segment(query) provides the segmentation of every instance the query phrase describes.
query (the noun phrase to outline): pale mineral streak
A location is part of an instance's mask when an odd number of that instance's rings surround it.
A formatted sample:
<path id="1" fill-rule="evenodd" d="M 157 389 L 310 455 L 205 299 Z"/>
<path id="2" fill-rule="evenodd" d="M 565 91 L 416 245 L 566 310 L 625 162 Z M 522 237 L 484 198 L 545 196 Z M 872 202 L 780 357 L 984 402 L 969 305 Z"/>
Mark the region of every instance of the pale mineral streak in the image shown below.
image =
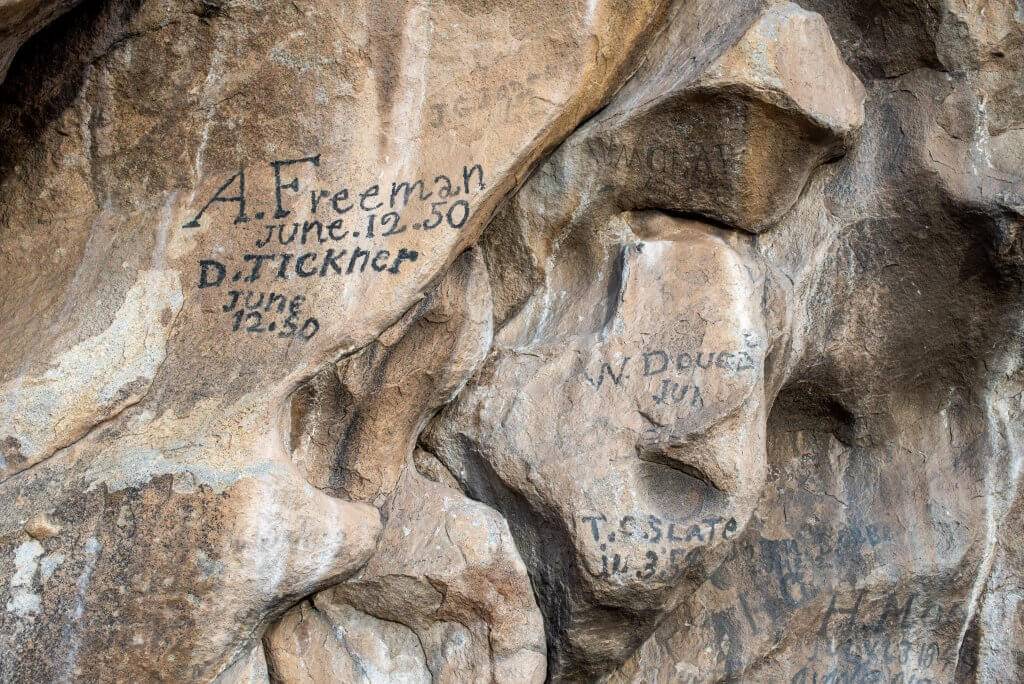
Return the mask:
<path id="1" fill-rule="evenodd" d="M 508 1 L 0 0 L 0 682 L 510 682 L 1012 682 L 1024 677 L 1022 491 L 1024 420 L 1024 8 L 1015 0 L 596 0 Z"/>

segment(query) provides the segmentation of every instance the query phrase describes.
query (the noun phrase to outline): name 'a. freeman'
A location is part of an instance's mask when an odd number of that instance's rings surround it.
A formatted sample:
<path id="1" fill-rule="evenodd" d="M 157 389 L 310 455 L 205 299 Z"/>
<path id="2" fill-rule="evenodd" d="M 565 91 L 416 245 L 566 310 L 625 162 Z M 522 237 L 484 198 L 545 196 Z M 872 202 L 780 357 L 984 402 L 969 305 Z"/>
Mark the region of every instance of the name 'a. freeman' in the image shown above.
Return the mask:
<path id="1" fill-rule="evenodd" d="M 361 191 L 352 193 L 345 187 L 338 190 L 310 189 L 302 188 L 298 176 L 285 183 L 281 172 L 297 165 L 301 168 L 319 168 L 321 163 L 321 154 L 311 156 L 270 162 L 274 178 L 274 210 L 272 215 L 275 220 L 284 219 L 293 212 L 284 206 L 285 191 L 298 196 L 304 190 L 308 190 L 310 215 L 316 215 L 319 209 L 328 207 L 340 216 L 356 208 L 363 212 L 374 212 L 380 210 L 399 211 L 413 200 L 426 201 L 430 199 L 440 200 L 435 206 L 447 203 L 451 198 L 484 190 L 486 186 L 483 167 L 478 164 L 464 165 L 461 170 L 461 182 L 457 175 L 454 182 L 449 176 L 442 174 L 435 176 L 431 188 L 421 179 L 391 182 L 390 193 L 378 183 L 373 183 Z M 243 167 L 223 183 L 192 219 L 182 226 L 186 229 L 199 228 L 203 216 L 213 205 L 236 204 L 237 213 L 233 220 L 234 224 L 247 223 L 252 219 L 247 213 L 248 202 L 245 167 Z M 252 218 L 262 219 L 265 212 L 256 212 Z"/>

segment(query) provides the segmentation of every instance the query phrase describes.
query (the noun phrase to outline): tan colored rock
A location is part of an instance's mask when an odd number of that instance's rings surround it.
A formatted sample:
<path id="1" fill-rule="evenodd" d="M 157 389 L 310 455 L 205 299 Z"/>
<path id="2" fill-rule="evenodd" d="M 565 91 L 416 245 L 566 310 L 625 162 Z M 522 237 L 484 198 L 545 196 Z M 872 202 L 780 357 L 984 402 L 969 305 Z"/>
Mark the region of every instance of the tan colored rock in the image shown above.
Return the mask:
<path id="1" fill-rule="evenodd" d="M 26 522 L 24 528 L 26 533 L 38 541 L 43 541 L 59 534 L 61 530 L 60 526 L 52 521 L 44 512 L 33 516 Z"/>
<path id="2" fill-rule="evenodd" d="M 1012 0 L 805 0 L 669 0 L 518 3 L 208 0 L 85 3 L 19 49 L 0 94 L 0 681 L 267 681 L 982 682 L 1021 680 L 1020 492 L 1024 387 L 1024 139 L 1021 134 L 1024 15 Z M 71 3 L 0 3 L 0 74 L 18 45 Z"/>
<path id="3" fill-rule="evenodd" d="M 530 301 L 506 325 L 477 380 L 435 422 L 427 435 L 428 446 L 471 493 L 495 501 L 514 527 L 534 576 L 549 618 L 560 623 L 553 645 L 555 677 L 591 676 L 607 663 L 622 659 L 650 629 L 657 614 L 673 605 L 673 593 L 694 557 L 739 535 L 764 485 L 765 473 L 766 366 L 772 343 L 764 320 L 764 275 L 746 246 L 721 230 L 656 214 L 628 214 L 551 254 L 545 294 Z M 599 276 L 581 283 L 580 268 Z M 675 313 L 664 318 L 669 302 Z"/>
<path id="4" fill-rule="evenodd" d="M 479 249 L 462 255 L 434 290 L 378 341 L 331 372 L 318 377 L 294 402 L 293 416 L 300 416 L 294 457 L 321 486 L 382 505 L 386 525 L 376 553 L 358 575 L 289 613 L 267 638 L 271 667 L 284 680 L 322 681 L 341 671 L 343 680 L 378 681 L 407 677 L 415 681 L 543 681 L 546 672 L 543 623 L 524 567 L 504 520 L 494 511 L 463 496 L 438 460 L 419 450 L 412 456 L 415 441 L 428 418 L 454 397 L 479 366 L 491 339 L 490 286 Z M 309 629 L 335 635 L 321 639 L 304 636 Z M 430 474 L 431 480 L 419 474 L 413 464 Z"/>
<path id="5" fill-rule="evenodd" d="M 398 322 L 362 351 L 314 378 L 308 386 L 299 390 L 292 400 L 292 457 L 319 489 L 382 506 L 393 492 L 426 421 L 457 394 L 480 365 L 491 342 L 492 317 L 489 281 L 479 249 L 465 252 L 431 291 Z"/>
<path id="6" fill-rule="evenodd" d="M 97 424 L 108 420 L 144 397 L 166 355 L 167 338 L 182 301 L 181 286 L 176 274 L 152 270 L 141 273 L 137 281 L 127 293 L 110 326 L 58 355 L 43 373 L 29 376 L 21 375 L 4 385 L 0 411 L 7 429 L 0 455 L 0 473 L 5 478 L 31 467 L 78 440 Z"/>
<path id="7" fill-rule="evenodd" d="M 312 601 L 305 601 L 287 613 L 268 633 L 267 639 L 270 664 L 277 681 L 314 683 L 329 680 L 349 682 L 430 682 L 431 678 L 420 644 L 414 632 L 403 624 L 378 619 L 360 612 L 345 604 L 321 606 L 321 593 Z"/>
<path id="8" fill-rule="evenodd" d="M 370 507 L 329 498 L 305 483 L 294 471 L 265 461 L 248 472 L 209 468 L 204 475 L 213 486 L 151 452 L 136 463 L 142 474 L 95 473 L 91 487 L 80 473 L 66 485 L 50 461 L 32 470 L 40 479 L 17 482 L 16 497 L 26 502 L 43 496 L 51 501 L 65 529 L 60 535 L 40 542 L 9 533 L 4 537 L 17 546 L 12 563 L 26 580 L 11 595 L 13 603 L 0 619 L 5 634 L 34 634 L 35 643 L 52 643 L 59 654 L 39 661 L 25 657 L 3 665 L 39 678 L 104 679 L 109 672 L 132 671 L 147 679 L 176 671 L 192 679 L 219 673 L 251 645 L 246 642 L 280 606 L 345 577 L 368 559 L 381 529 L 377 512 Z M 162 469 L 165 474 L 141 484 L 145 465 Z M 31 543 L 43 559 L 22 561 Z M 84 528 L 84 537 L 68 532 Z M 11 567 L 5 557 L 4 571 Z"/>
<path id="9" fill-rule="evenodd" d="M 847 59 L 869 83 L 862 136 L 853 152 L 809 184 L 794 210 L 758 239 L 758 252 L 787 271 L 799 318 L 789 342 L 786 381 L 773 407 L 767 430 L 771 468 L 761 500 L 739 542 L 704 568 L 705 582 L 682 601 L 610 682 L 789 681 L 994 681 L 1020 678 L 1020 666 L 1009 655 L 1019 649 L 1014 620 L 1013 544 L 1001 540 L 1017 528 L 1021 380 L 1019 354 L 998 340 L 1019 339 L 1021 305 L 1019 284 L 1020 178 L 994 152 L 993 94 L 983 72 L 1014 73 L 1014 68 L 991 52 L 973 64 L 968 57 L 978 31 L 1003 37 L 1000 49 L 1013 54 L 1015 22 L 1004 23 L 1006 2 L 973 7 L 970 21 L 958 26 L 949 14 L 933 14 L 951 29 L 944 39 L 962 49 L 955 62 L 920 16 L 945 3 L 901 2 L 868 13 L 851 27 L 841 17 L 863 11 L 844 3 L 809 3 L 825 15 Z M 902 69 L 914 59 L 927 64 L 929 50 L 942 56 L 951 73 L 929 68 Z M 997 145 L 1015 150 L 1011 135 Z"/>
<path id="10" fill-rule="evenodd" d="M 381 526 L 375 509 L 334 497 L 346 493 L 379 504 L 387 499 L 415 442 L 417 426 L 459 386 L 425 383 L 423 403 L 402 403 L 404 437 L 390 444 L 369 432 L 358 470 L 377 473 L 362 490 L 326 480 L 301 455 L 302 414 L 290 415 L 296 390 L 338 360 L 371 344 L 417 303 L 482 230 L 494 209 L 538 159 L 617 89 L 664 11 L 664 2 L 559 2 L 544 9 L 510 3 L 384 4 L 147 3 L 66 22 L 76 58 L 64 60 L 60 43 L 34 42 L 10 85 L 46 82 L 6 98 L 2 110 L 0 281 L 3 348 L 0 352 L 0 489 L 9 505 L 0 510 L 0 578 L 0 605 L 0 652 L 22 651 L 18 658 L 0 658 L 0 679 L 114 680 L 160 678 L 189 681 L 215 678 L 250 649 L 268 623 L 294 602 L 348 576 L 370 557 Z M 57 538 L 27 541 L 22 525 L 44 502 L 64 529 Z M 49 582 L 41 582 L 36 562 L 62 557 Z"/>
<path id="11" fill-rule="evenodd" d="M 79 0 L 4 0 L 0 5 L 0 81 L 3 81 L 14 55 L 23 43 L 42 28 L 77 4 Z"/>
<path id="12" fill-rule="evenodd" d="M 712 91 L 737 91 L 783 110 L 794 110 L 847 147 L 863 123 L 864 89 L 857 76 L 845 65 L 822 16 L 802 10 L 796 3 L 779 3 L 763 14 L 735 45 L 719 58 L 697 81 L 698 87 Z"/>
<path id="13" fill-rule="evenodd" d="M 446 486 L 429 481 L 407 467 L 386 509 L 388 521 L 376 554 L 353 579 L 315 596 L 312 602 L 293 609 L 267 637 L 272 668 L 283 681 L 321 681 L 335 677 L 348 681 L 544 682 L 546 669 L 544 626 L 526 572 L 506 523 L 497 513 Z"/>
<path id="14" fill-rule="evenodd" d="M 603 212 L 660 208 L 757 233 L 769 228 L 793 206 L 814 168 L 847 152 L 863 122 L 864 88 L 842 59 L 822 18 L 791 3 L 776 3 L 749 20 L 742 13 L 756 3 L 742 1 L 728 11 L 734 15 L 734 26 L 753 21 L 740 36 L 726 34 L 719 39 L 733 41 L 706 47 L 701 41 L 723 31 L 721 23 L 702 23 L 681 10 L 666 31 L 678 43 L 658 44 L 651 52 L 657 54 L 602 113 L 577 132 L 555 157 L 564 167 L 558 173 L 575 178 L 583 201 Z"/>

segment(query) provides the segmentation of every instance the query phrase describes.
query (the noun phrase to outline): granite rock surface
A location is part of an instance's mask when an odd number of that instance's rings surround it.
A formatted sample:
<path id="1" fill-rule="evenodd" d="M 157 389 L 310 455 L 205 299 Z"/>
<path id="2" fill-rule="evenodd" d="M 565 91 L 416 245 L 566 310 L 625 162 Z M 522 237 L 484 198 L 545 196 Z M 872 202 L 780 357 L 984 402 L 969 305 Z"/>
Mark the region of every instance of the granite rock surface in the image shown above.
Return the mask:
<path id="1" fill-rule="evenodd" d="M 219 682 L 1012 682 L 1024 677 L 1024 555 L 1020 483 L 1024 453 L 1024 9 L 1017 0 L 554 0 L 549 2 L 172 0 L 0 1 L 0 682 L 214 681 Z"/>

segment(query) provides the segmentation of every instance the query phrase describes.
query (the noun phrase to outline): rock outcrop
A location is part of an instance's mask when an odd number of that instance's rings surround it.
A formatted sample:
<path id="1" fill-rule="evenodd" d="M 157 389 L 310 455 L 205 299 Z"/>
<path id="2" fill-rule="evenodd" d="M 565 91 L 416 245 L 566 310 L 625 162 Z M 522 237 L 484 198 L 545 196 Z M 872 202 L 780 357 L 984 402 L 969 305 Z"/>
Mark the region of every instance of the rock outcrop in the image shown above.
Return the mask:
<path id="1" fill-rule="evenodd" d="M 79 0 L 5 0 L 0 6 L 0 81 L 2 81 L 14 56 L 26 40 L 74 6 L 78 4 Z"/>
<path id="2" fill-rule="evenodd" d="M 1023 676 L 1021 478 L 1024 450 L 1024 11 L 1012 0 L 786 1 L 765 0 L 264 2 L 260 0 L 103 0 L 84 2 L 0 2 L 0 663 L 0 681 L 430 682 L 1014 681 Z"/>

